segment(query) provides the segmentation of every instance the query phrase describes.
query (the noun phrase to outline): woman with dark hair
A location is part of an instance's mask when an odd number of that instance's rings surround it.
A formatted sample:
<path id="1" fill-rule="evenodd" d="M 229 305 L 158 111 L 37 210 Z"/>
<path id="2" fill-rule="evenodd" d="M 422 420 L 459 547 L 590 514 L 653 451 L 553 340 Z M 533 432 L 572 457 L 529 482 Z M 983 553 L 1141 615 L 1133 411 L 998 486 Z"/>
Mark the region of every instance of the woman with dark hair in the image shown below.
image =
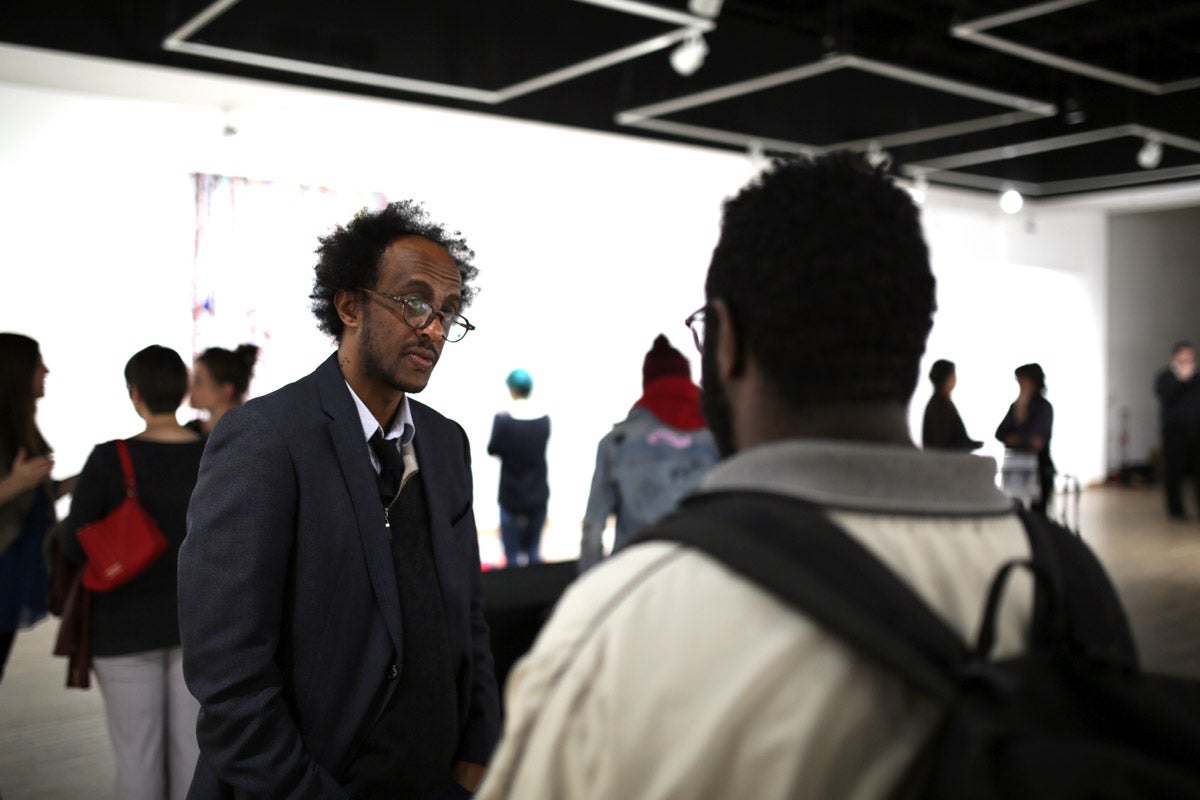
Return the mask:
<path id="1" fill-rule="evenodd" d="M 75 477 L 56 482 L 50 478 L 54 463 L 50 446 L 43 437 L 36 423 L 36 401 L 44 395 L 45 377 L 49 371 L 43 361 L 38 343 L 33 339 L 17 333 L 0 333 L 0 676 L 1 680 L 18 629 L 29 627 L 46 616 L 47 610 L 47 567 L 43 546 L 45 536 L 56 520 L 54 502 L 72 490 Z"/>
<path id="2" fill-rule="evenodd" d="M 193 420 L 187 423 L 187 427 L 205 436 L 209 435 L 219 419 L 228 410 L 241 404 L 245 400 L 260 348 L 252 344 L 241 344 L 233 351 L 217 347 L 207 348 L 195 361 L 192 379 L 190 405 L 195 409 L 207 412 L 207 418 Z"/>
<path id="3" fill-rule="evenodd" d="M 1036 456 L 1037 474 L 1041 495 L 1029 504 L 1032 510 L 1045 514 L 1048 502 L 1053 493 L 1056 470 L 1050 455 L 1050 445 L 1053 422 L 1053 407 L 1045 397 L 1045 375 L 1041 366 L 1034 362 L 1017 367 L 1014 373 L 1019 387 L 1018 398 L 1014 401 L 996 431 L 996 436 L 1009 450 Z"/>
<path id="4" fill-rule="evenodd" d="M 195 731 L 199 706 L 184 684 L 177 604 L 177 554 L 185 534 L 186 513 L 204 448 L 204 438 L 180 425 L 175 417 L 188 388 L 188 369 L 176 351 L 155 344 L 135 354 L 126 365 L 125 378 L 132 404 L 145 423 L 144 431 L 126 440 L 140 502 L 168 539 L 168 549 L 142 573 L 111 591 L 90 594 L 90 635 L 94 670 L 103 699 L 116 762 L 116 798 L 185 798 L 199 753 Z M 67 557 L 83 563 L 87 557 L 76 537 L 81 527 L 109 515 L 125 498 L 125 482 L 116 440 L 96 445 L 83 468 L 59 544 Z"/>
<path id="5" fill-rule="evenodd" d="M 934 393 L 926 405 L 923 421 L 922 438 L 923 448 L 930 448 L 971 451 L 981 447 L 984 442 L 971 439 L 967 433 L 965 426 L 950 396 L 956 385 L 956 369 L 954 363 L 947 360 L 938 360 L 932 366 L 929 377 L 934 385 Z"/>

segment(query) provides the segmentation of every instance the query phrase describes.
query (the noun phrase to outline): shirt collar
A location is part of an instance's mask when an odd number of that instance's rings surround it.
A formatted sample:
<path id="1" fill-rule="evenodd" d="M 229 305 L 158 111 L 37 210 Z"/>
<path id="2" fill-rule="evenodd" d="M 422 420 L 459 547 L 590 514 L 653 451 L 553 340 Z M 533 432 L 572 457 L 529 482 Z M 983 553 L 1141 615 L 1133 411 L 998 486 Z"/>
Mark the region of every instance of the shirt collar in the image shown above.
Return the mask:
<path id="1" fill-rule="evenodd" d="M 404 395 L 398 412 L 390 429 L 384 432 L 384 438 L 388 440 L 399 439 L 402 447 L 410 444 L 415 434 L 415 429 L 407 395 Z M 345 383 L 355 403 L 363 430 L 364 440 L 369 440 L 381 427 L 373 415 L 348 382 Z"/>
<path id="2" fill-rule="evenodd" d="M 795 496 L 823 506 L 851 511 L 925 515 L 986 515 L 1010 513 L 1014 503 L 996 487 L 996 461 L 989 457 L 946 451 L 923 451 L 911 446 L 796 439 L 770 443 L 737 454 L 721 462 L 707 475 L 702 491 L 748 490 L 765 491 Z"/>

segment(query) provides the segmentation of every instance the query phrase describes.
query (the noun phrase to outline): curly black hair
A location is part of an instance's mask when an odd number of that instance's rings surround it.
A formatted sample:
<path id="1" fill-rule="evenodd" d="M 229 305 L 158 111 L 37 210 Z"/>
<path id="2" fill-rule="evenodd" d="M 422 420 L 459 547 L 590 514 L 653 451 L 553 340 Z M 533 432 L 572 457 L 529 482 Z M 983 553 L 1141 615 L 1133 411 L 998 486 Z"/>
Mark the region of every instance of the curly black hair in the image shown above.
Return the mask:
<path id="1" fill-rule="evenodd" d="M 331 233 L 319 239 L 320 244 L 316 250 L 319 259 L 316 265 L 311 307 L 321 330 L 340 341 L 344 327 L 334 305 L 334 297 L 338 291 L 374 286 L 378 278 L 379 266 L 384 251 L 397 238 L 410 235 L 420 236 L 446 249 L 457 265 L 463 285 L 461 295 L 463 308 L 467 307 L 475 295 L 475 289 L 467 284 L 479 273 L 473 262 L 474 254 L 458 231 L 449 232 L 442 225 L 432 222 L 423 207 L 414 200 L 392 202 L 383 209 L 373 211 L 363 207 L 346 226 L 340 225 Z"/>
<path id="2" fill-rule="evenodd" d="M 721 237 L 714 250 L 705 285 L 707 299 L 725 299 L 745 346 L 756 357 L 769 381 L 789 403 L 798 406 L 836 402 L 908 402 L 917 383 L 919 366 L 936 307 L 935 285 L 917 208 L 909 195 L 880 170 L 870 167 L 861 156 L 843 151 L 812 158 L 779 158 L 723 205 Z"/>

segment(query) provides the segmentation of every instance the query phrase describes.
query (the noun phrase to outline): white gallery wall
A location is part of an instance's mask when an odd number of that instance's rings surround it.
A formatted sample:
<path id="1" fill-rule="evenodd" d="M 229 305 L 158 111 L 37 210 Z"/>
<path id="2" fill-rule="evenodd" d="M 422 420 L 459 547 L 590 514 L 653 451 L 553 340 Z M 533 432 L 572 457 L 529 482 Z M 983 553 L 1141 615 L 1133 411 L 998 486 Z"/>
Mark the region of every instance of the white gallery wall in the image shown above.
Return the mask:
<path id="1" fill-rule="evenodd" d="M 534 397 L 552 413 L 550 525 L 577 531 L 590 480 L 596 442 L 639 396 L 642 356 L 660 331 L 691 358 L 697 381 L 700 364 L 682 320 L 703 302 L 703 276 L 718 230 L 721 201 L 754 173 L 751 162 L 738 154 L 513 121 L 490 116 L 0 47 L 0 219 L 3 229 L 0 328 L 37 337 L 51 372 L 38 421 L 57 450 L 60 475 L 78 470 L 94 443 L 135 433 L 139 422 L 127 401 L 121 371 L 130 354 L 154 342 L 191 356 L 194 201 L 190 173 L 199 171 L 416 198 L 438 219 L 462 231 L 478 255 L 480 295 L 466 314 L 479 329 L 447 351 L 422 399 L 463 424 L 472 440 L 479 527 L 494 528 L 497 463 L 485 453 L 493 413 L 508 401 L 502 379 L 518 365 L 535 376 Z M 938 284 L 939 307 L 910 416 L 916 437 L 930 385 L 923 375 L 936 357 L 958 363 L 957 403 L 972 436 L 988 441 L 983 454 L 1000 455 L 992 434 L 1017 391 L 1011 370 L 1030 360 L 1044 365 L 1057 414 L 1053 448 L 1060 468 L 1090 482 L 1105 474 L 1108 233 L 1104 210 L 1030 207 L 1015 217 L 1001 214 L 989 197 L 932 189 L 922 210 Z M 288 259 L 260 265 L 273 274 L 295 317 L 277 324 L 294 334 L 272 344 L 272 362 L 251 387 L 256 395 L 309 371 L 331 350 L 312 325 L 307 296 L 312 262 Z M 221 135 L 231 119 L 239 134 Z"/>
<path id="2" fill-rule="evenodd" d="M 1112 343 L 1108 357 L 1111 387 L 1108 396 L 1110 465 L 1120 467 L 1122 459 L 1131 464 L 1146 463 L 1160 446 L 1158 402 L 1153 390 L 1155 375 L 1168 364 L 1173 343 L 1180 340 L 1200 341 L 1200 207 L 1114 215 L 1110 220 L 1110 303 L 1108 312 Z M 1124 452 L 1121 446 L 1122 432 L 1125 436 Z"/>

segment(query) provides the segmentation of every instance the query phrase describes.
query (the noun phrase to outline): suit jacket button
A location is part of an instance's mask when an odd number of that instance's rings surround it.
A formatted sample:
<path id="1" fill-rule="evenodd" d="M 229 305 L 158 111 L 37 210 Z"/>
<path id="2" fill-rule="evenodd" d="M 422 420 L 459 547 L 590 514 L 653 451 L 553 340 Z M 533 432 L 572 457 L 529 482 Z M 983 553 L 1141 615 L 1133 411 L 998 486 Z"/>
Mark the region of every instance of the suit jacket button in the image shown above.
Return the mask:
<path id="1" fill-rule="evenodd" d="M 393 664 L 388 668 L 386 677 L 388 681 L 393 681 L 397 679 L 399 675 L 399 669 L 397 665 Z"/>

